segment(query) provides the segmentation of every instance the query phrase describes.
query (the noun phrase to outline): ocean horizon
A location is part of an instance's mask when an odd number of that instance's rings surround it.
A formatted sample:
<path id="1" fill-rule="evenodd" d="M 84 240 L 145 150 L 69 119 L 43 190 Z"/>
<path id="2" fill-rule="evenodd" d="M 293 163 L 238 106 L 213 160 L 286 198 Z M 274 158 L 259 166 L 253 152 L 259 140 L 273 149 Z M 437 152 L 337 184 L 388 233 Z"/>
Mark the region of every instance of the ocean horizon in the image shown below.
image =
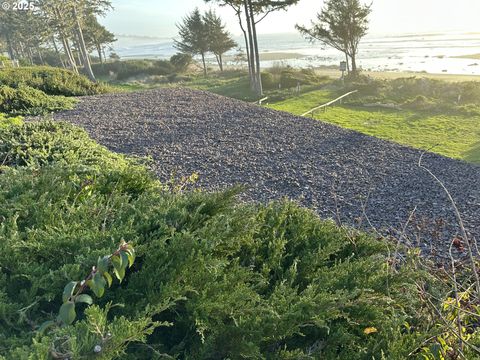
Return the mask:
<path id="1" fill-rule="evenodd" d="M 441 32 L 393 34 L 372 34 L 365 37 L 360 44 L 358 59 L 358 63 L 361 68 L 368 71 L 401 71 L 473 75 L 480 75 L 480 60 L 464 57 L 480 53 L 480 32 L 457 32 Z M 286 33 L 282 34 L 258 34 L 260 53 L 275 53 L 290 54 L 295 56 L 287 56 L 283 59 L 262 61 L 262 67 L 269 67 L 281 64 L 299 68 L 306 68 L 337 65 L 344 59 L 343 54 L 336 50 L 322 45 L 318 42 L 313 44 L 306 40 L 298 33 Z M 173 45 L 173 38 L 167 37 L 145 36 L 117 34 L 117 42 L 113 44 L 113 49 L 122 59 L 168 59 L 177 52 Z M 242 36 L 233 37 L 242 49 L 244 48 Z M 208 61 L 213 64 L 216 60 L 209 56 Z M 237 49 L 226 54 L 231 55 L 235 54 Z"/>

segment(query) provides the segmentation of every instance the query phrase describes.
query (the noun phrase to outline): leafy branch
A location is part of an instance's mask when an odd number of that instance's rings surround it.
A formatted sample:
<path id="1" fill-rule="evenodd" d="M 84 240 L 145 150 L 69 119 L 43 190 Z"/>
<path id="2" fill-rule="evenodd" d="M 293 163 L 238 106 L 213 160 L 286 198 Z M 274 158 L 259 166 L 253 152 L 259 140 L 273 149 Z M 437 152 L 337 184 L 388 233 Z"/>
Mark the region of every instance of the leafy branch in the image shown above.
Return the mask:
<path id="1" fill-rule="evenodd" d="M 60 325 L 70 325 L 76 320 L 76 304 L 83 303 L 90 305 L 94 302 L 90 295 L 85 293 L 89 288 L 99 299 L 103 296 L 106 286 L 111 287 L 113 280 L 112 273 L 121 283 L 124 278 L 126 269 L 134 264 L 135 258 L 135 252 L 132 245 L 122 240 L 121 244 L 115 252 L 110 255 L 98 258 L 97 265 L 92 267 L 90 274 L 83 281 L 71 281 L 64 287 L 62 298 L 63 303 L 59 309 L 59 313 L 56 320 L 48 321 L 44 323 L 40 326 L 39 331 L 42 332 L 51 326 Z"/>

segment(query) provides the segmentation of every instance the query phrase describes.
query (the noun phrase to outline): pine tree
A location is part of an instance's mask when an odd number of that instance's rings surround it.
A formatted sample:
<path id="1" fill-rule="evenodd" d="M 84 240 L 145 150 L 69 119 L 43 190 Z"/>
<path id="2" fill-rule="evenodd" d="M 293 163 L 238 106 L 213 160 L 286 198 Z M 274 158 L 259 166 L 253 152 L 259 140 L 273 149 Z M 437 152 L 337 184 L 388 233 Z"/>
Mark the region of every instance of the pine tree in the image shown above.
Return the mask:
<path id="1" fill-rule="evenodd" d="M 105 61 L 103 54 L 105 47 L 112 43 L 116 41 L 114 34 L 109 31 L 102 25 L 98 21 L 96 17 L 91 13 L 87 18 L 85 22 L 84 36 L 88 50 L 96 50 L 101 64 Z"/>
<path id="2" fill-rule="evenodd" d="M 209 49 L 216 57 L 217 62 L 221 71 L 223 71 L 223 55 L 228 51 L 236 47 L 237 47 L 237 43 L 233 40 L 230 34 L 226 29 L 226 25 L 222 24 L 222 20 L 214 11 L 210 11 L 206 12 L 204 16 L 204 21 L 207 28 L 208 35 Z"/>
<path id="3" fill-rule="evenodd" d="M 183 53 L 192 55 L 201 55 L 202 60 L 204 75 L 207 76 L 207 69 L 205 60 L 205 56 L 209 50 L 208 30 L 203 18 L 198 8 L 196 8 L 192 13 L 184 18 L 182 24 L 178 24 L 177 27 L 179 31 L 180 41 L 174 40 L 174 47 Z"/>

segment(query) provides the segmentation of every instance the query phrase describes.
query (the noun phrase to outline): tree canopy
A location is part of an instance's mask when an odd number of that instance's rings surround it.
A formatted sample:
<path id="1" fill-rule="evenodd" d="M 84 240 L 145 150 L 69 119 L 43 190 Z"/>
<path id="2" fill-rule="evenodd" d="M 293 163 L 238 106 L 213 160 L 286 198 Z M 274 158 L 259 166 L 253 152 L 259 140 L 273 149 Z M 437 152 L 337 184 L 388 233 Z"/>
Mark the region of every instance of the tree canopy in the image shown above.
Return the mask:
<path id="1" fill-rule="evenodd" d="M 308 28 L 303 26 L 297 25 L 296 27 L 301 33 L 312 41 L 319 41 L 344 53 L 347 60 L 347 65 L 350 59 L 353 74 L 357 73 L 357 68 L 356 57 L 360 40 L 367 34 L 368 28 L 368 17 L 371 11 L 371 5 L 364 5 L 358 0 L 327 0 L 321 12 L 317 14 L 317 22 L 312 22 L 312 27 Z"/>
<path id="2" fill-rule="evenodd" d="M 36 0 L 31 1 L 32 7 L 29 11 L 0 11 L 0 45 L 2 44 L 12 60 L 22 60 L 31 64 L 63 65 L 78 73 L 78 68 L 83 68 L 86 74 L 94 81 L 95 78 L 90 65 L 90 52 L 96 49 L 102 61 L 105 46 L 115 41 L 115 37 L 106 28 L 99 24 L 97 18 L 104 15 L 112 8 L 110 0 Z M 5 0 L 12 6 L 13 1 Z M 52 62 L 52 58 L 57 60 Z"/>
<path id="3" fill-rule="evenodd" d="M 202 60 L 204 75 L 207 75 L 207 69 L 205 60 L 205 56 L 209 49 L 208 33 L 207 28 L 199 9 L 195 7 L 195 10 L 184 18 L 182 23 L 177 25 L 179 32 L 180 40 L 174 40 L 174 47 L 183 53 L 194 55 L 201 55 Z"/>
<path id="4" fill-rule="evenodd" d="M 221 71 L 223 71 L 223 54 L 232 49 L 237 47 L 237 43 L 233 40 L 230 34 L 226 29 L 225 23 L 223 24 L 222 20 L 214 11 L 210 10 L 205 13 L 204 18 L 205 24 L 207 28 L 208 36 L 209 50 L 215 55 Z"/>
<path id="5" fill-rule="evenodd" d="M 208 52 L 212 52 L 216 57 L 220 70 L 223 70 L 223 54 L 228 51 L 237 46 L 236 42 L 232 38 L 219 16 L 215 12 L 211 10 L 202 15 L 197 7 L 193 12 L 186 16 L 181 24 L 177 25 L 179 32 L 180 40 L 175 40 L 174 47 L 184 54 L 195 55 L 200 55 L 202 59 L 204 75 L 207 75 L 207 70 L 205 57 Z"/>

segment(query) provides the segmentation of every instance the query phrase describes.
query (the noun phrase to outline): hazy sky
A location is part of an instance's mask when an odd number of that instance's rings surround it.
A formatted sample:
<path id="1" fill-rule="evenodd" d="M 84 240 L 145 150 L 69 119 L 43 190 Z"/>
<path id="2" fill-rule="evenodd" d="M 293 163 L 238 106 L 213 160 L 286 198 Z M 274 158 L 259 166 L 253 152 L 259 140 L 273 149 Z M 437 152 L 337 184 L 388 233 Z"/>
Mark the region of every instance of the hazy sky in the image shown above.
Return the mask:
<path id="1" fill-rule="evenodd" d="M 404 33 L 454 30 L 480 32 L 480 0 L 373 0 L 373 10 L 370 20 L 370 33 Z M 112 31 L 119 34 L 146 35 L 164 37 L 172 37 L 176 35 L 176 29 L 175 24 L 179 22 L 183 16 L 197 6 L 202 9 L 214 8 L 224 19 L 233 34 L 239 34 L 239 28 L 232 10 L 228 8 L 219 9 L 215 4 L 206 5 L 203 0 L 113 0 L 114 10 L 110 12 L 102 22 Z M 322 6 L 323 0 L 300 0 L 299 4 L 284 11 L 273 13 L 259 25 L 259 33 L 277 33 L 294 32 L 295 23 L 308 24 Z"/>

